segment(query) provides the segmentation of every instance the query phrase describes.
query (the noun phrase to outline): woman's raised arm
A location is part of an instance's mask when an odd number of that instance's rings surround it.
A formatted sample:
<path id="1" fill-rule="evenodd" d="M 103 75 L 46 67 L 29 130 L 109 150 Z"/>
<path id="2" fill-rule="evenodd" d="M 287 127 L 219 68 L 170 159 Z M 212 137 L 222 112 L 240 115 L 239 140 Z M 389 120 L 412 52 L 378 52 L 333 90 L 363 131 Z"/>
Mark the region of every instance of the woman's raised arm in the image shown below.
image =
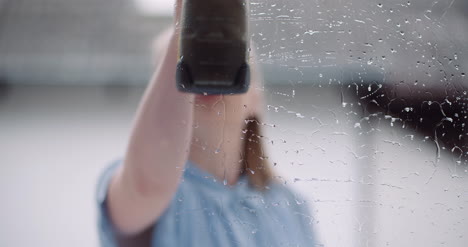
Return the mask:
<path id="1" fill-rule="evenodd" d="M 114 175 L 110 184 L 107 199 L 107 205 L 111 219 L 116 228 L 123 234 L 130 235 L 138 234 L 154 223 L 168 206 L 177 189 L 189 151 L 190 146 L 193 117 L 193 95 L 178 92 L 176 88 L 175 75 L 177 56 L 178 33 L 177 29 L 169 34 L 167 48 L 159 63 L 158 68 L 142 98 L 134 122 L 123 165 Z M 180 6 L 176 6 L 176 17 Z"/>

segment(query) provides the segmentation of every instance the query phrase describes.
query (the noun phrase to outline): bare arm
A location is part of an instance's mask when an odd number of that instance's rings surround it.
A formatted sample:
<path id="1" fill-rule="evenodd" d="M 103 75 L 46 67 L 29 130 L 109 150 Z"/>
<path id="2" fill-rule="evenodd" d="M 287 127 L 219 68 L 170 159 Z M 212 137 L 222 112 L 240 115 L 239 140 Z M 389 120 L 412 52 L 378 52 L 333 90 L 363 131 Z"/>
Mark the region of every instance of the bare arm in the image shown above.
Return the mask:
<path id="1" fill-rule="evenodd" d="M 154 223 L 168 206 L 177 189 L 184 165 L 187 159 L 190 144 L 193 116 L 193 95 L 178 92 L 175 85 L 175 78 L 177 39 L 177 35 L 171 34 L 170 42 L 159 66 L 141 101 L 136 117 L 125 157 L 124 164 L 113 177 L 108 191 L 107 204 L 112 222 L 122 234 L 131 236 L 139 233 Z"/>

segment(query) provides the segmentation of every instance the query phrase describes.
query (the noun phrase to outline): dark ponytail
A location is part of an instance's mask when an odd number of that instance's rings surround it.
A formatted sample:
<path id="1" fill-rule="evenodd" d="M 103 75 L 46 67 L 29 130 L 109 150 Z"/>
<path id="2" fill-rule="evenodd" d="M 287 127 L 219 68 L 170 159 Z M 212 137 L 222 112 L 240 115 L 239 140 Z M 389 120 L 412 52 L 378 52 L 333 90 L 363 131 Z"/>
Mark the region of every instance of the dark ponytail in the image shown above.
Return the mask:
<path id="1" fill-rule="evenodd" d="M 262 145 L 261 124 L 257 118 L 258 117 L 252 117 L 246 120 L 246 125 L 244 137 L 243 154 L 243 166 L 242 173 L 248 176 L 248 178 L 250 185 L 259 190 L 262 191 L 268 186 L 272 179 L 272 172 L 266 155 Z"/>

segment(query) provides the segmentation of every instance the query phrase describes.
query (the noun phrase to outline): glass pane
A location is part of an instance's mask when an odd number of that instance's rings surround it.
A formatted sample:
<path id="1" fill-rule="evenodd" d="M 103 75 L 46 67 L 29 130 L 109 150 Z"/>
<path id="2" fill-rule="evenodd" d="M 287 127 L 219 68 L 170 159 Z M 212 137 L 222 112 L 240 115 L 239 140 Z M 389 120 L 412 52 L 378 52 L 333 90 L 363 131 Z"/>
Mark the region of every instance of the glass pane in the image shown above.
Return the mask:
<path id="1" fill-rule="evenodd" d="M 188 231 L 172 239 L 182 242 L 242 246 L 465 246 L 468 210 L 467 74 L 468 68 L 468 1 L 404 0 L 312 0 L 252 0 L 246 2 L 248 33 L 242 36 L 242 23 L 216 16 L 233 10 L 237 0 L 225 0 L 224 7 L 212 12 L 206 0 L 201 8 L 214 16 L 201 18 L 192 26 L 176 21 L 182 28 L 189 26 L 189 42 L 198 37 L 204 48 L 186 52 L 188 56 L 205 55 L 196 70 L 210 78 L 223 78 L 222 69 L 202 71 L 206 64 L 225 69 L 233 63 L 220 61 L 235 57 L 241 62 L 246 48 L 250 73 L 250 88 L 248 94 L 213 96 L 198 94 L 185 102 L 193 105 L 193 111 L 183 116 L 185 97 L 176 98 L 176 63 L 181 61 L 180 43 L 169 46 L 174 1 L 73 0 L 0 0 L 0 145 L 2 149 L 0 175 L 0 217 L 5 221 L 0 226 L 0 246 L 97 246 L 103 230 L 94 222 L 104 216 L 93 200 L 96 183 L 110 161 L 117 158 L 121 165 L 134 144 L 147 140 L 156 145 L 147 152 L 151 164 L 164 159 L 153 155 L 172 142 L 179 144 L 163 154 L 177 163 L 163 172 L 151 166 L 139 175 L 156 174 L 151 178 L 164 179 L 177 171 L 182 180 L 167 179 L 175 185 L 167 212 L 166 218 L 155 217 L 145 232 L 161 241 L 159 229 L 170 229 L 169 221 Z M 139 120 L 150 127 L 133 142 Z M 257 180 L 272 182 L 262 187 L 273 196 L 253 187 Z M 207 185 L 221 190 L 208 195 L 200 189 Z M 184 144 L 188 144 L 183 164 L 179 160 Z M 106 199 L 106 190 L 99 189 L 98 198 Z M 140 119 L 158 111 L 158 118 Z M 238 71 L 237 67 L 229 71 L 229 79 Z M 234 43 L 238 35 L 242 44 Z"/>

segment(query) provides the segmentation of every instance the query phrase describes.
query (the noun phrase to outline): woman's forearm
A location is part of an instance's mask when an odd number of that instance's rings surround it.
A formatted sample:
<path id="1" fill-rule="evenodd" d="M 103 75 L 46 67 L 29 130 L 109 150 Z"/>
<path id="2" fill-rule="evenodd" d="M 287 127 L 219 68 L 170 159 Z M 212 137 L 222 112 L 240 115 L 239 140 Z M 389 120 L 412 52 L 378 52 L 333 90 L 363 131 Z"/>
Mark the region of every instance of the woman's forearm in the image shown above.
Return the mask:
<path id="1" fill-rule="evenodd" d="M 125 234 L 135 234 L 154 223 L 168 205 L 176 191 L 187 158 L 190 145 L 193 117 L 193 95 L 178 92 L 176 88 L 175 75 L 177 56 L 177 37 L 172 34 L 165 56 L 146 91 L 140 104 L 133 127 L 123 165 L 115 175 L 111 183 L 108 196 L 108 207 L 114 224 Z"/>

